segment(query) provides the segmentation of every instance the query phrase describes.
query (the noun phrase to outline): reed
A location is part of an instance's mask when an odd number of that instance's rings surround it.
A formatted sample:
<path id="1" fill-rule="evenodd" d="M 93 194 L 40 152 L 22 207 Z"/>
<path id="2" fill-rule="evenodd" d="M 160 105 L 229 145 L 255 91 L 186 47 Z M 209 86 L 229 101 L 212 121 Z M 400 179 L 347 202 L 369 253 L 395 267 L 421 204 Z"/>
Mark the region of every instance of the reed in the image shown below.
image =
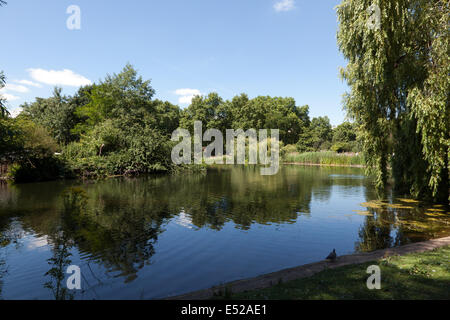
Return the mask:
<path id="1" fill-rule="evenodd" d="M 284 155 L 283 162 L 290 163 L 316 164 L 319 165 L 355 165 L 362 166 L 365 164 L 363 154 L 345 153 L 340 154 L 335 152 L 329 151 L 323 151 L 319 152 L 311 152 L 301 153 L 295 152 Z"/>

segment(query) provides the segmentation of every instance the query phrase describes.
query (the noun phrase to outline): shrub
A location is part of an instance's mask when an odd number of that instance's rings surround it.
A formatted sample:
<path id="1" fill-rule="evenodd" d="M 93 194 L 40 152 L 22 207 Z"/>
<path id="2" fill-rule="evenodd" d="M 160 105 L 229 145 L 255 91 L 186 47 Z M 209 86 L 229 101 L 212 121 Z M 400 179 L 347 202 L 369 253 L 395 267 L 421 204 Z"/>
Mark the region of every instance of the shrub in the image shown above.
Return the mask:
<path id="1" fill-rule="evenodd" d="M 60 159 L 53 157 L 46 157 L 42 158 L 27 159 L 23 161 L 14 163 L 9 169 L 7 176 L 15 183 L 23 183 L 47 181 L 58 179 L 70 176 L 70 172 L 66 168 L 65 163 Z"/>
<path id="2" fill-rule="evenodd" d="M 89 133 L 88 135 L 84 136 L 81 142 L 70 144 L 64 148 L 63 155 L 72 170 L 78 175 L 87 178 L 97 178 L 106 176 L 121 175 L 136 175 L 154 172 L 169 171 L 172 169 L 171 154 L 172 143 L 169 138 L 161 134 L 158 130 L 147 127 L 143 128 L 125 128 L 121 127 L 120 123 L 107 120 Z"/>
<path id="3" fill-rule="evenodd" d="M 338 142 L 332 145 L 331 150 L 338 153 L 351 152 L 352 150 L 352 145 L 351 143 L 343 142 Z"/>
<path id="4" fill-rule="evenodd" d="M 320 146 L 320 150 L 322 151 L 326 151 L 331 149 L 332 145 L 330 141 L 327 141 L 323 142 Z"/>
<path id="5" fill-rule="evenodd" d="M 297 146 L 292 144 L 288 144 L 280 149 L 281 158 L 282 157 L 284 157 L 289 154 L 294 153 L 298 151 Z"/>

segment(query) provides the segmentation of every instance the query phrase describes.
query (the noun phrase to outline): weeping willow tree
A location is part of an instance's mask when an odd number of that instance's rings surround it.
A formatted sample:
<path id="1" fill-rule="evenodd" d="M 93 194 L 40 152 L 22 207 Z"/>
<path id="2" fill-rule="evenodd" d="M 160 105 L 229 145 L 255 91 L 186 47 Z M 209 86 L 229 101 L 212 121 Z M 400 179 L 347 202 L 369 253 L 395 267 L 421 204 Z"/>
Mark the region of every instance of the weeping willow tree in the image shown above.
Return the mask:
<path id="1" fill-rule="evenodd" d="M 344 97 L 344 105 L 349 115 L 359 123 L 362 131 L 368 171 L 376 176 L 376 187 L 381 190 L 386 186 L 391 172 L 397 191 L 407 192 L 416 197 L 428 197 L 443 201 L 449 199 L 449 161 L 450 137 L 449 94 L 450 90 L 449 35 L 449 0 L 344 0 L 337 8 L 339 27 L 337 38 L 340 50 L 348 61 L 347 67 L 341 70 L 341 76 L 349 83 L 350 91 Z"/>

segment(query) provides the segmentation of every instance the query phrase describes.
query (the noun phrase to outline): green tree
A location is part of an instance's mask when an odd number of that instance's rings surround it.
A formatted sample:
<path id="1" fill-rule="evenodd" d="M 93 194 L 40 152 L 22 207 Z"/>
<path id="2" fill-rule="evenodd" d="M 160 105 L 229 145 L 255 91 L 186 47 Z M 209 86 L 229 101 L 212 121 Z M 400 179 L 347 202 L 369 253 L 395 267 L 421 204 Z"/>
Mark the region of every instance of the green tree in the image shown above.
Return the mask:
<path id="1" fill-rule="evenodd" d="M 49 134 L 45 128 L 28 119 L 18 117 L 13 119 L 9 118 L 5 119 L 0 119 L 0 162 L 12 164 L 9 169 L 8 176 L 15 182 L 31 182 L 53 180 L 64 176 L 65 166 L 60 160 L 53 156 L 58 149 L 58 144 Z"/>
<path id="2" fill-rule="evenodd" d="M 342 152 L 359 151 L 359 146 L 357 140 L 357 126 L 355 123 L 351 123 L 347 121 L 337 126 L 333 131 L 333 137 L 332 141 L 333 145 L 332 144 L 331 150 L 338 152 Z"/>
<path id="3" fill-rule="evenodd" d="M 345 143 L 356 141 L 357 136 L 356 133 L 356 125 L 349 122 L 344 122 L 336 127 L 333 131 L 333 140 L 332 138 L 333 143 L 340 142 L 347 142 Z"/>
<path id="4" fill-rule="evenodd" d="M 48 130 L 58 143 L 62 144 L 66 144 L 74 140 L 74 136 L 71 131 L 75 125 L 76 121 L 75 111 L 76 105 L 70 102 L 69 98 L 61 94 L 62 88 L 55 88 L 52 97 L 46 99 L 40 98 L 36 98 L 36 101 L 30 104 L 26 103 L 22 105 L 23 111 L 21 116 L 29 118 L 48 129 Z"/>
<path id="5" fill-rule="evenodd" d="M 225 134 L 225 129 L 280 129 L 280 140 L 288 144 L 297 142 L 299 134 L 304 131 L 304 128 L 309 125 L 308 106 L 296 107 L 294 98 L 288 98 L 261 96 L 251 99 L 245 94 L 233 97 L 232 101 L 225 101 L 216 93 L 212 93 L 204 97 L 200 96 L 194 97 L 191 104 L 183 113 L 181 121 L 181 127 L 193 130 L 194 121 L 201 121 L 206 128 L 214 128 L 218 129 Z"/>
<path id="6" fill-rule="evenodd" d="M 400 191 L 407 191 L 416 196 L 425 196 L 429 195 L 438 200 L 443 200 L 449 197 L 448 190 L 449 154 L 450 138 L 449 102 L 450 82 L 447 77 L 450 73 L 449 54 L 449 1 L 407 0 L 389 1 L 345 0 L 337 7 L 339 24 L 338 37 L 338 44 L 348 63 L 341 73 L 352 90 L 344 98 L 345 107 L 351 117 L 361 124 L 368 171 L 375 174 L 377 187 L 382 190 L 388 179 L 388 167 L 391 166 L 396 188 Z M 374 12 L 369 9 L 373 2 L 380 9 L 379 26 L 375 27 L 369 23 L 373 17 Z"/>
<path id="7" fill-rule="evenodd" d="M 8 162 L 17 161 L 21 161 L 24 159 L 40 157 L 39 158 L 52 156 L 57 150 L 58 146 L 51 136 L 50 136 L 45 128 L 27 119 L 14 119 L 9 118 L 5 119 L 0 119 L 0 160 L 8 160 Z"/>
<path id="8" fill-rule="evenodd" d="M 195 121 L 201 121 L 203 125 L 203 130 L 214 128 L 221 130 L 225 129 L 220 121 L 224 118 L 219 116 L 219 107 L 223 104 L 223 100 L 218 94 L 213 92 L 205 96 L 195 96 L 192 100 L 191 104 L 184 110 L 183 115 L 180 121 L 180 126 L 193 132 L 194 124 Z"/>
<path id="9" fill-rule="evenodd" d="M 326 116 L 322 117 L 313 118 L 310 126 L 315 135 L 317 136 L 320 143 L 328 142 L 331 141 L 333 133 L 332 127 L 329 118 Z"/>
<path id="10" fill-rule="evenodd" d="M 325 117 L 321 117 L 313 118 L 310 124 L 299 136 L 297 147 L 300 152 L 305 152 L 318 151 L 324 149 L 328 149 L 331 145 L 332 136 L 333 132 L 331 124 L 329 119 L 326 115 Z"/>
<path id="11" fill-rule="evenodd" d="M 74 114 L 77 123 L 71 133 L 79 135 L 79 140 L 69 144 L 63 149 L 63 155 L 74 171 L 82 175 L 91 175 L 98 176 L 124 174 L 134 175 L 156 171 L 166 171 L 172 169 L 171 156 L 171 134 L 179 126 L 180 116 L 180 107 L 158 100 L 151 100 L 154 94 L 149 80 L 145 81 L 131 65 L 127 65 L 120 73 L 109 76 L 102 82 L 80 89 L 76 95 L 68 100 L 68 105 L 75 109 Z"/>
<path id="12" fill-rule="evenodd" d="M 58 151 L 59 147 L 55 140 L 51 136 L 46 128 L 32 121 L 25 119 L 19 118 L 15 120 L 16 124 L 21 131 L 23 144 L 24 152 L 23 158 L 41 158 L 52 157 L 55 152 Z"/>
<path id="13" fill-rule="evenodd" d="M 169 135 L 178 128 L 180 123 L 181 111 L 179 107 L 170 103 L 170 102 L 158 100 L 153 100 L 153 109 L 156 114 L 156 128 L 161 131 L 162 134 Z"/>
<path id="14" fill-rule="evenodd" d="M 13 119 L 7 118 L 0 118 L 0 162 L 9 162 L 16 157 L 18 153 L 22 151 L 23 147 L 23 137 L 22 132 Z"/>
<path id="15" fill-rule="evenodd" d="M 234 114 L 233 129 L 241 128 L 245 130 L 252 128 L 257 129 L 280 129 L 280 140 L 287 144 L 296 143 L 299 135 L 307 125 L 308 117 L 308 106 L 297 107 L 294 99 L 292 98 L 261 96 L 246 101 L 246 96 L 240 95 L 233 104 L 237 106 L 232 109 Z"/>
<path id="16" fill-rule="evenodd" d="M 8 116 L 9 114 L 8 110 L 6 106 L 6 100 L 0 93 L 0 118 L 4 118 Z M 0 90 L 5 87 L 6 79 L 4 74 L 3 71 L 0 71 Z"/>
<path id="17" fill-rule="evenodd" d="M 142 116 L 152 108 L 151 100 L 155 92 L 151 85 L 150 80 L 144 81 L 141 76 L 137 76 L 137 71 L 128 63 L 119 74 L 109 75 L 99 84 L 93 86 L 88 94 L 88 103 L 77 108 L 75 114 L 83 120 L 83 121 L 76 126 L 74 130 L 75 134 L 85 133 L 99 123 L 106 119 L 121 118 L 128 124 L 139 122 L 142 124 L 144 120 Z"/>

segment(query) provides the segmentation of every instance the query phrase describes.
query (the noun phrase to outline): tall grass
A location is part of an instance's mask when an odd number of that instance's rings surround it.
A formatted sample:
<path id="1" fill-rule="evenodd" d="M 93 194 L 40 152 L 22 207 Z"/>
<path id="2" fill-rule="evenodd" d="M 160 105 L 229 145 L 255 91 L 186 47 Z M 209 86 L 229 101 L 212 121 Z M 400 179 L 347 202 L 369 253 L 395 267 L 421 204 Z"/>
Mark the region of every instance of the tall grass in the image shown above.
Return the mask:
<path id="1" fill-rule="evenodd" d="M 364 165 L 364 157 L 360 154 L 340 154 L 335 152 L 329 151 L 323 151 L 319 152 L 311 152 L 301 153 L 295 152 L 286 154 L 283 158 L 284 162 L 291 163 L 318 164 L 319 165 Z"/>

